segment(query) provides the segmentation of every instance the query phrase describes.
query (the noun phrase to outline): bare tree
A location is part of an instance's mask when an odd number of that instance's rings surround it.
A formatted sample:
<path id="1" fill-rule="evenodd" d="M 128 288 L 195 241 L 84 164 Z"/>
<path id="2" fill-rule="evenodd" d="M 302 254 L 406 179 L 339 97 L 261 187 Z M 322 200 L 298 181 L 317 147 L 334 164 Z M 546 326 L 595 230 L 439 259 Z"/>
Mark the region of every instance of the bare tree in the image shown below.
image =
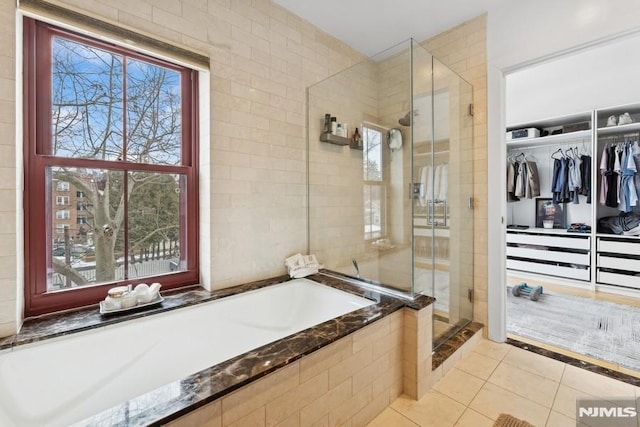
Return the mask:
<path id="1" fill-rule="evenodd" d="M 181 124 L 180 76 L 178 72 L 136 59 L 125 57 L 70 40 L 55 39 L 53 49 L 52 110 L 52 139 L 51 148 L 53 156 L 80 158 L 104 161 L 146 163 L 176 165 L 180 162 Z M 52 167 L 52 179 L 71 183 L 90 200 L 87 207 L 93 219 L 93 238 L 95 249 L 96 282 L 116 280 L 117 254 L 127 247 L 154 240 L 153 235 L 166 236 L 166 231 L 178 229 L 178 218 L 175 213 L 179 198 L 177 176 L 168 174 L 117 170 L 117 164 L 98 163 L 96 168 L 84 167 Z M 162 215 L 162 206 L 151 206 L 146 210 L 155 212 L 155 218 L 146 217 L 145 228 L 130 224 L 128 230 L 135 230 L 129 237 L 138 241 L 131 243 L 123 241 L 123 228 L 125 224 L 125 205 L 135 200 L 135 209 L 143 209 L 144 203 L 153 204 L 154 200 L 148 196 L 145 186 L 164 196 L 157 199 L 166 205 L 171 204 L 171 215 Z M 54 271 L 72 279 L 78 285 L 81 276 L 68 265 L 53 262 Z"/>

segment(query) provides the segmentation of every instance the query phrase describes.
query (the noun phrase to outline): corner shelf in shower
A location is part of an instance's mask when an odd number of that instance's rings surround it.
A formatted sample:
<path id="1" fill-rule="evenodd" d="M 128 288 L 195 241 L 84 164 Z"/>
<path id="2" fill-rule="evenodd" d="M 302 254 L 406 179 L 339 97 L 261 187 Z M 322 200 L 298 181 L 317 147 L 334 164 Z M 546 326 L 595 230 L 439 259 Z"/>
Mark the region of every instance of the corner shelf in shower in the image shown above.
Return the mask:
<path id="1" fill-rule="evenodd" d="M 350 139 L 336 135 L 331 134 L 327 133 L 324 133 L 320 135 L 320 141 L 323 142 L 330 143 L 336 145 L 344 146 L 350 144 Z"/>

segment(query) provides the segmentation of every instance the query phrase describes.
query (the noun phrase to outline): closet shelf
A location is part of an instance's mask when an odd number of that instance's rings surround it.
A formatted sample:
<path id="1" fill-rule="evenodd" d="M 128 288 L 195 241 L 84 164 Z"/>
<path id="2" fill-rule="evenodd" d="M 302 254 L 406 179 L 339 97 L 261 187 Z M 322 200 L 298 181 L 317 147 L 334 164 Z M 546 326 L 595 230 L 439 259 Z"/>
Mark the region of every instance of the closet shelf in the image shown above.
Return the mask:
<path id="1" fill-rule="evenodd" d="M 612 135 L 628 133 L 636 133 L 640 132 L 640 123 L 632 123 L 630 124 L 598 128 L 598 136 L 607 135 Z"/>
<path id="2" fill-rule="evenodd" d="M 525 138 L 506 141 L 507 148 L 510 149 L 518 148 L 526 146 L 536 147 L 538 146 L 543 147 L 549 145 L 573 141 L 580 139 L 590 139 L 592 135 L 592 129 L 573 132 L 547 136 L 534 138 Z M 629 126 L 631 125 L 624 125 Z"/>

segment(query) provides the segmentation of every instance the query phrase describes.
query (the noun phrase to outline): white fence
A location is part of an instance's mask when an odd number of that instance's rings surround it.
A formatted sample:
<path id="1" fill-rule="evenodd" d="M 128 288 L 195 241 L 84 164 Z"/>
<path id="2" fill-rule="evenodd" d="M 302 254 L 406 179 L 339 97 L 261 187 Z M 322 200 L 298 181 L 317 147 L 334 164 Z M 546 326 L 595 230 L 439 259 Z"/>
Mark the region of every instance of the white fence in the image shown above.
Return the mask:
<path id="1" fill-rule="evenodd" d="M 137 262 L 128 266 L 128 278 L 146 277 L 159 274 L 168 273 L 172 271 L 176 271 L 179 262 L 178 259 L 163 259 L 159 260 L 152 260 Z M 77 267 L 74 269 L 90 283 L 94 283 L 96 278 L 95 265 L 88 265 L 86 266 Z M 63 288 L 65 283 L 65 276 L 56 272 L 52 273 L 50 286 L 55 289 Z M 115 280 L 122 280 L 125 278 L 124 271 L 124 265 L 120 265 L 116 267 L 115 276 Z"/>

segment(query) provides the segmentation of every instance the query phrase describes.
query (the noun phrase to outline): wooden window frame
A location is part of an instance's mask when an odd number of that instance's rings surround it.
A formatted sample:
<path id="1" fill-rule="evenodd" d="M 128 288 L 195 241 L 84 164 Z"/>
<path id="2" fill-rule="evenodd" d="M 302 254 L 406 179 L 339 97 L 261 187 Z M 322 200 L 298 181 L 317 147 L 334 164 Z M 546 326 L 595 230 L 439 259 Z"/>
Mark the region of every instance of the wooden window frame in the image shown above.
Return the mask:
<path id="1" fill-rule="evenodd" d="M 198 77 L 197 71 L 143 54 L 129 49 L 30 18 L 25 16 L 23 30 L 24 41 L 23 56 L 24 75 L 23 96 L 25 193 L 24 199 L 25 303 L 25 316 L 34 316 L 94 304 L 105 298 L 108 289 L 116 284 L 123 285 L 154 281 L 160 282 L 165 290 L 199 283 L 198 248 Z M 181 174 L 186 176 L 186 200 L 180 211 L 180 260 L 185 270 L 153 276 L 141 277 L 62 290 L 47 291 L 47 245 L 42 236 L 48 236 L 47 227 L 51 228 L 51 213 L 43 214 L 47 206 L 47 195 L 46 168 L 52 166 L 95 168 L 105 167 L 123 172 L 140 171 Z M 54 36 L 61 37 L 177 71 L 181 74 L 182 105 L 181 130 L 181 162 L 180 166 L 62 157 L 58 157 L 48 154 L 51 138 L 51 53 L 51 43 Z"/>

